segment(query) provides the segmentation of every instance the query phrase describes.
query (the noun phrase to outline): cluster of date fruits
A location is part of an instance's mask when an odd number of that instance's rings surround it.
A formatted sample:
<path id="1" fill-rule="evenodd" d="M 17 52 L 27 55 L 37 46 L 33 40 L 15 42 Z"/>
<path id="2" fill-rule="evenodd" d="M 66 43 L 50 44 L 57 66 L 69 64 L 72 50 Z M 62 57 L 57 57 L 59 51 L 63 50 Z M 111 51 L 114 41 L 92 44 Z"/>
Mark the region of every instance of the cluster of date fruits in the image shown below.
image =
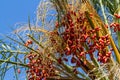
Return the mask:
<path id="1" fill-rule="evenodd" d="M 27 71 L 28 80 L 46 80 L 48 77 L 55 76 L 55 70 L 51 60 L 47 59 L 48 58 L 44 59 L 42 58 L 41 55 L 42 53 L 39 54 L 31 53 L 28 55 L 27 56 L 28 60 L 29 58 L 29 63 L 27 64 L 29 69 Z"/>
<path id="2" fill-rule="evenodd" d="M 66 44 L 66 47 L 64 49 L 65 54 L 67 55 L 71 55 L 71 54 L 76 57 L 72 57 L 71 62 L 73 62 L 73 61 L 77 63 L 77 64 L 81 64 L 77 62 L 79 62 L 80 61 L 76 61 L 81 59 L 85 62 L 83 63 L 86 63 L 86 59 L 87 59 L 86 55 L 88 54 L 93 55 L 95 53 L 97 53 L 98 57 L 98 61 L 103 62 L 101 63 L 106 63 L 109 59 L 111 55 L 112 52 L 108 50 L 107 49 L 107 48 L 110 44 L 109 36 L 108 34 L 104 35 L 98 36 L 99 31 L 101 30 L 98 24 L 98 27 L 90 28 L 88 20 L 85 14 L 86 13 L 83 13 L 79 11 L 75 12 L 76 11 L 68 11 L 68 12 L 65 16 L 61 24 L 64 28 L 64 32 L 60 34 L 62 36 L 63 40 Z M 56 27 L 60 28 L 59 27 L 58 23 L 57 22 Z M 90 18 L 94 17 L 94 16 L 90 16 Z M 69 60 L 65 59 L 63 60 L 67 61 Z M 89 14 L 91 15 L 91 13 Z M 80 59 L 77 59 L 78 58 Z"/>

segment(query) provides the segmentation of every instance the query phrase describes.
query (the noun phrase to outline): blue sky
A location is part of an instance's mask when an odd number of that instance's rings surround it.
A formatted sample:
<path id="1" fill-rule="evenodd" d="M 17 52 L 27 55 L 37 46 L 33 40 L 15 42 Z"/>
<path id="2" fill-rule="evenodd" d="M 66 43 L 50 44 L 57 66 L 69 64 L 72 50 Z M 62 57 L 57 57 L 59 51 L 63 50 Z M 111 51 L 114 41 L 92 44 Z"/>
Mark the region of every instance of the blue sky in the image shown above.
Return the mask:
<path id="1" fill-rule="evenodd" d="M 7 32 L 8 34 L 11 29 L 9 28 L 12 27 L 17 23 L 20 23 L 25 22 L 25 24 L 28 20 L 28 14 L 31 18 L 31 22 L 35 16 L 35 12 L 40 0 L 0 0 L 0 33 L 6 34 Z"/>
<path id="2" fill-rule="evenodd" d="M 32 22 L 35 17 L 35 13 L 38 5 L 40 1 L 41 0 L 0 0 L 0 34 L 8 34 L 8 33 L 12 31 L 11 28 L 12 27 L 14 27 L 16 23 L 27 23 L 28 21 L 28 17 L 29 15 Z M 15 73 L 11 73 L 14 71 L 11 70 L 6 73 L 9 75 L 6 75 L 5 80 L 15 80 L 15 77 L 14 79 L 12 75 Z M 21 75 L 24 77 L 26 76 Z M 1 35 L 0 36 L 1 39 Z"/>

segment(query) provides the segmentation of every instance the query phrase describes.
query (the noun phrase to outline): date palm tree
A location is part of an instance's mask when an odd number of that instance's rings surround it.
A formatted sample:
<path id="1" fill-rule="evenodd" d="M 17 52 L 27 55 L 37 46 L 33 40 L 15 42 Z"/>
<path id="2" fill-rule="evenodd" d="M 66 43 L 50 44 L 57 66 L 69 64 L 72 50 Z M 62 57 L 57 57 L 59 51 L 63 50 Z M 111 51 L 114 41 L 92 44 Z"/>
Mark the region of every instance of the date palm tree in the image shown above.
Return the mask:
<path id="1" fill-rule="evenodd" d="M 30 23 L 30 19 L 28 17 L 28 24 L 25 24 L 13 31 L 13 34 L 5 36 L 12 41 L 7 43 L 0 41 L 1 48 L 0 46 L 0 60 L 1 70 L 0 74 L 1 76 L 1 80 L 4 80 L 4 76 L 6 75 L 7 70 L 13 68 L 15 73 L 16 79 L 18 80 L 18 77 L 21 73 L 21 69 L 26 75 L 26 79 L 31 80 L 120 80 L 120 55 L 119 48 L 120 42 L 119 44 L 120 16 L 120 4 L 119 0 L 105 0 L 107 1 L 99 0 L 41 0 L 41 1 L 38 7 L 36 16 L 37 16 L 35 24 Z"/>

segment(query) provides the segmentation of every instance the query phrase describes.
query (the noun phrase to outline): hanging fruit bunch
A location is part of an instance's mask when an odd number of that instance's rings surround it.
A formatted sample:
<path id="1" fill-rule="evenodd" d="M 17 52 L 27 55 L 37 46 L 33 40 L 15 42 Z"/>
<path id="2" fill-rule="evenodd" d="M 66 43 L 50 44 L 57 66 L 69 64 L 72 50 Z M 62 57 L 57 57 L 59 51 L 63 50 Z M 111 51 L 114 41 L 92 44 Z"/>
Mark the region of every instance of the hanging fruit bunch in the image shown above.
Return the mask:
<path id="1" fill-rule="evenodd" d="M 28 80 L 46 80 L 47 77 L 55 76 L 55 70 L 53 64 L 54 63 L 50 60 L 48 60 L 50 59 L 46 57 L 46 59 L 40 56 L 44 54 L 43 53 L 35 54 L 31 52 L 28 56 L 27 54 L 27 57 L 25 57 L 29 59 L 29 63 L 27 64 L 29 69 L 27 72 L 28 76 Z"/>
<path id="2" fill-rule="evenodd" d="M 76 60 L 77 63 L 77 60 L 81 59 L 85 64 L 87 59 L 86 55 L 89 54 L 91 58 L 92 58 L 94 54 L 97 54 L 98 56 L 98 61 L 102 62 L 103 63 L 109 62 L 108 61 L 111 55 L 111 51 L 108 50 L 108 46 L 110 45 L 110 41 L 109 36 L 108 34 L 103 34 L 103 31 L 99 31 L 101 30 L 100 24 L 100 26 L 93 23 L 95 22 L 92 21 L 96 20 L 95 16 L 93 15 L 95 14 L 88 10 L 87 12 L 87 8 L 84 12 L 82 8 L 80 8 L 77 10 L 76 6 L 70 5 L 66 5 L 67 9 L 65 10 L 65 14 L 62 15 L 64 15 L 61 20 L 62 21 L 58 23 L 58 21 L 57 20 L 56 25 L 57 23 L 56 28 L 59 30 L 62 26 L 63 32 L 59 32 L 58 30 L 58 32 L 66 46 L 64 47 L 64 51 L 65 55 L 73 55 L 73 58 L 79 58 L 77 59 Z"/>

